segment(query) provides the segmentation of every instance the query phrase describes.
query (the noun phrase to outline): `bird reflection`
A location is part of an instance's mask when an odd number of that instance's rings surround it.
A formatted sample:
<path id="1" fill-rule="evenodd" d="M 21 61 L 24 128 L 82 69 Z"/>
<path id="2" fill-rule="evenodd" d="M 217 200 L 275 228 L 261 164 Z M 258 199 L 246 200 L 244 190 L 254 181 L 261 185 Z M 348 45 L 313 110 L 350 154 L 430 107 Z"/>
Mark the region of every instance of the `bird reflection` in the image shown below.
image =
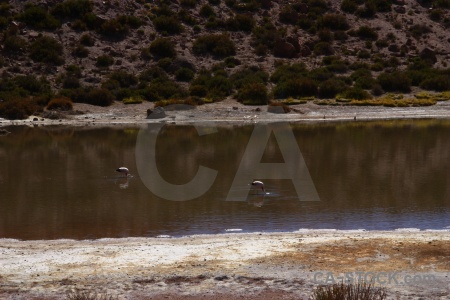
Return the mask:
<path id="1" fill-rule="evenodd" d="M 261 207 L 265 204 L 264 203 L 265 194 L 258 194 L 256 195 L 250 195 L 247 200 L 247 203 L 256 207 Z"/>
<path id="2" fill-rule="evenodd" d="M 127 189 L 129 186 L 129 181 L 128 177 L 124 178 L 121 178 L 116 181 L 117 182 L 119 183 L 119 188 L 122 189 Z"/>

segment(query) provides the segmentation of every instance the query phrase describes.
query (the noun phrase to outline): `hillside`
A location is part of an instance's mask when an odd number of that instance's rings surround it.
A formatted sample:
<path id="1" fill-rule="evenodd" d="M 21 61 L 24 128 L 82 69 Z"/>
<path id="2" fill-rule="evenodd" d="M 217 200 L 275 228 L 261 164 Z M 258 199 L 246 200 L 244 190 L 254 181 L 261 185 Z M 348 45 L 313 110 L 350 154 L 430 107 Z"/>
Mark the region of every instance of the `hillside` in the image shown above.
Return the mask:
<path id="1" fill-rule="evenodd" d="M 60 1 L 48 0 L 16 1 L 0 1 L 0 31 L 1 46 L 0 117 L 21 118 L 40 110 L 52 101 L 55 109 L 70 109 L 72 101 L 106 106 L 115 101 L 156 101 L 177 98 L 199 103 L 217 101 L 232 96 L 246 104 L 260 104 L 272 99 L 334 99 L 365 100 L 388 93 L 408 93 L 421 90 L 442 92 L 450 90 L 450 70 L 448 64 L 450 56 L 450 0 L 421 1 L 409 0 L 340 0 L 260 1 L 250 0 L 108 1 L 72 0 Z M 19 113 L 14 108 L 20 107 Z"/>

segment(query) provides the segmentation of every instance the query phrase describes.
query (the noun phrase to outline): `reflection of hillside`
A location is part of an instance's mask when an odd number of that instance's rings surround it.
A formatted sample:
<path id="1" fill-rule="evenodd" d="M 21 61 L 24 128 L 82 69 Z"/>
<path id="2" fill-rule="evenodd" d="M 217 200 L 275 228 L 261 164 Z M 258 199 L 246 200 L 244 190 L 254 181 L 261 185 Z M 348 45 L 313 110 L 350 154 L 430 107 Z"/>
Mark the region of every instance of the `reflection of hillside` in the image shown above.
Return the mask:
<path id="1" fill-rule="evenodd" d="M 70 128 L 50 129 L 13 127 L 9 136 L 0 137 L 0 154 L 2 158 L 0 169 L 0 237 L 44 238 L 65 237 L 85 237 L 144 235 L 148 232 L 173 232 L 196 228 L 200 231 L 222 224 L 234 228 L 234 217 L 245 215 L 252 207 L 244 203 L 224 202 L 252 132 L 254 126 L 238 126 L 218 127 L 216 133 L 199 136 L 194 126 L 165 126 L 158 137 L 156 153 L 159 171 L 164 178 L 174 184 L 182 184 L 190 181 L 201 165 L 217 170 L 218 175 L 212 189 L 199 199 L 186 202 L 172 202 L 157 198 L 146 189 L 135 170 L 135 146 L 138 129 L 78 129 Z M 416 208 L 421 209 L 448 209 L 450 196 L 450 169 L 448 163 L 450 144 L 449 133 L 450 123 L 442 121 L 416 121 L 394 122 L 359 123 L 299 124 L 292 127 L 321 200 L 309 213 L 346 210 L 354 208 L 394 208 L 400 210 Z M 264 214 L 291 215 L 305 213 L 299 203 L 286 200 L 282 205 L 261 207 L 257 214 L 264 218 Z M 121 189 L 114 170 L 121 165 L 128 166 L 134 175 L 127 189 Z M 272 136 L 264 156 L 264 162 L 282 162 L 276 140 Z M 280 197 L 295 197 L 291 182 L 273 182 L 272 188 L 280 193 Z M 198 223 L 206 218 L 212 222 Z M 278 200 L 271 198 L 272 204 Z"/>

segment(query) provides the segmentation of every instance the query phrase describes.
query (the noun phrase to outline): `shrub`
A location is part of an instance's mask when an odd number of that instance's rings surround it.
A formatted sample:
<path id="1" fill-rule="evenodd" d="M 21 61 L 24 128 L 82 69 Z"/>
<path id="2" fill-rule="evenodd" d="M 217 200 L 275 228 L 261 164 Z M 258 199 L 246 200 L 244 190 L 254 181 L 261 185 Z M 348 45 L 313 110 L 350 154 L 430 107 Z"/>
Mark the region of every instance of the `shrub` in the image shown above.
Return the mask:
<path id="1" fill-rule="evenodd" d="M 235 73 L 230 77 L 230 79 L 234 86 L 238 89 L 245 85 L 247 85 L 251 83 L 260 83 L 264 85 L 268 82 L 269 77 L 268 73 L 256 66 L 252 66 L 250 67 L 245 67 L 241 69 Z"/>
<path id="2" fill-rule="evenodd" d="M 265 85 L 261 83 L 251 83 L 243 86 L 238 90 L 237 98 L 241 102 L 248 105 L 266 105 L 268 102 L 268 96 L 267 89 Z"/>
<path id="3" fill-rule="evenodd" d="M 88 57 L 89 53 L 89 50 L 85 47 L 83 45 L 79 45 L 72 51 L 72 55 L 77 57 L 82 58 Z"/>
<path id="4" fill-rule="evenodd" d="M 73 104 L 71 99 L 64 97 L 56 97 L 58 98 L 54 98 L 48 103 L 47 108 L 48 110 L 52 110 L 69 111 L 73 109 Z"/>
<path id="5" fill-rule="evenodd" d="M 312 299 L 315 300 L 348 299 L 378 300 L 382 300 L 387 298 L 387 295 L 385 289 L 376 287 L 370 284 L 363 283 L 351 284 L 346 284 L 342 283 L 340 284 L 336 284 L 330 285 L 320 286 L 313 292 Z"/>
<path id="6" fill-rule="evenodd" d="M 143 102 L 143 100 L 141 96 L 134 96 L 126 98 L 125 98 L 122 100 L 124 104 L 139 104 Z"/>
<path id="7" fill-rule="evenodd" d="M 157 101 L 165 99 L 168 99 L 176 97 L 182 97 L 186 96 L 186 90 L 182 89 L 180 85 L 171 80 L 165 79 L 158 79 L 153 81 L 142 91 L 141 95 L 146 99 L 150 101 Z"/>
<path id="8" fill-rule="evenodd" d="M 47 10 L 37 5 L 29 5 L 29 4 L 25 6 L 24 11 L 19 15 L 19 19 L 31 27 L 42 30 L 43 29 L 52 30 L 56 29 L 60 27 L 60 22 L 50 14 L 49 14 Z"/>
<path id="9" fill-rule="evenodd" d="M 238 14 L 231 18 L 226 21 L 226 26 L 228 30 L 235 31 L 240 31 L 251 32 L 255 24 L 255 22 L 254 18 L 250 15 L 240 14 Z"/>
<path id="10" fill-rule="evenodd" d="M 200 16 L 205 17 L 203 18 L 208 18 L 216 15 L 214 10 L 210 5 L 206 4 L 204 4 L 201 8 L 199 12 Z"/>
<path id="11" fill-rule="evenodd" d="M 96 66 L 99 67 L 103 68 L 111 66 L 114 62 L 114 60 L 112 56 L 108 55 L 101 55 L 97 57 L 96 62 Z"/>
<path id="12" fill-rule="evenodd" d="M 139 78 L 140 82 L 151 82 L 151 81 L 156 79 L 163 80 L 167 80 L 168 78 L 167 73 L 166 75 L 165 71 L 158 67 L 155 66 L 145 70 L 139 74 Z"/>
<path id="13" fill-rule="evenodd" d="M 117 71 L 115 71 L 109 75 L 110 80 L 114 80 L 118 82 L 120 86 L 121 87 L 126 88 L 134 85 L 138 83 L 136 76 L 125 71 L 121 70 Z"/>
<path id="14" fill-rule="evenodd" d="M 331 55 L 335 52 L 334 51 L 330 43 L 328 42 L 320 42 L 315 45 L 313 50 L 314 54 L 319 55 Z"/>
<path id="15" fill-rule="evenodd" d="M 311 96 L 316 96 L 318 89 L 317 83 L 311 79 L 305 78 L 296 78 L 292 79 L 278 83 L 275 87 L 273 91 L 275 98 L 282 99 L 290 97 L 296 98 L 300 97 Z"/>
<path id="16" fill-rule="evenodd" d="M 183 6 L 194 8 L 197 5 L 198 1 L 199 0 L 180 0 L 180 4 Z"/>
<path id="17" fill-rule="evenodd" d="M 358 6 L 358 5 L 356 0 L 343 0 L 341 4 L 341 9 L 345 12 L 349 13 L 353 13 L 357 10 Z"/>
<path id="18" fill-rule="evenodd" d="M 290 5 L 285 5 L 281 10 L 279 14 L 279 21 L 286 24 L 290 24 L 295 25 L 299 20 L 299 13 Z"/>
<path id="19" fill-rule="evenodd" d="M 275 83 L 276 83 L 289 80 L 296 78 L 300 78 L 306 76 L 308 72 L 304 63 L 296 63 L 291 65 L 283 64 L 277 67 L 275 71 L 271 74 L 270 80 Z"/>
<path id="20" fill-rule="evenodd" d="M 121 23 L 117 18 L 115 19 L 111 19 L 106 21 L 100 26 L 99 31 L 101 34 L 107 37 L 111 38 L 115 38 L 119 39 L 124 37 L 127 35 L 129 31 L 129 26 L 125 23 Z"/>
<path id="21" fill-rule="evenodd" d="M 182 68 L 178 69 L 175 73 L 176 80 L 179 81 L 190 82 L 194 77 L 195 73 L 191 69 L 182 67 L 184 68 Z"/>
<path id="22" fill-rule="evenodd" d="M 5 51 L 10 52 L 20 52 L 25 50 L 27 46 L 27 42 L 22 38 L 18 36 L 14 35 L 6 35 L 3 41 L 4 49 Z"/>
<path id="23" fill-rule="evenodd" d="M 357 100 L 362 100 L 371 99 L 372 97 L 368 92 L 358 87 L 355 87 L 348 89 L 343 92 L 336 97 L 343 98 Z"/>
<path id="24" fill-rule="evenodd" d="M 378 38 L 378 34 L 373 28 L 366 26 L 360 26 L 356 33 L 360 38 L 364 39 L 373 40 L 377 40 Z"/>
<path id="25" fill-rule="evenodd" d="M 221 0 L 208 0 L 208 2 L 212 5 L 219 5 L 221 2 Z"/>
<path id="26" fill-rule="evenodd" d="M 195 55 L 201 55 L 210 54 L 216 57 L 224 57 L 231 56 L 235 54 L 235 47 L 233 42 L 227 34 L 207 34 L 209 35 L 204 35 L 198 38 L 194 42 L 193 47 L 193 51 Z"/>
<path id="27" fill-rule="evenodd" d="M 45 94 L 49 94 L 51 91 L 48 81 L 44 78 L 39 79 L 33 75 L 20 75 L 13 78 L 12 82 L 16 88 L 20 90 L 22 96 L 35 95 Z"/>
<path id="28" fill-rule="evenodd" d="M 56 4 L 51 11 L 52 15 L 56 16 L 60 18 L 76 18 L 80 19 L 87 13 L 91 12 L 93 8 L 93 3 L 89 0 L 67 0 L 63 2 Z"/>
<path id="29" fill-rule="evenodd" d="M 409 30 L 412 36 L 418 39 L 423 35 L 431 32 L 431 30 L 427 25 L 419 24 L 415 24 L 410 27 Z"/>
<path id="30" fill-rule="evenodd" d="M 213 100 L 217 100 L 222 99 L 231 94 L 232 90 L 232 84 L 227 75 L 223 70 L 219 70 L 212 74 L 212 72 L 208 70 L 201 70 L 194 79 L 191 84 L 190 92 L 192 96 L 207 97 Z"/>
<path id="31" fill-rule="evenodd" d="M 404 93 L 410 92 L 411 83 L 411 79 L 404 73 L 403 72 L 399 72 L 387 73 L 385 72 L 380 74 L 377 78 L 378 83 L 380 84 L 385 91 L 392 92 L 406 92 Z"/>
<path id="32" fill-rule="evenodd" d="M 61 55 L 63 54 L 63 48 L 61 44 L 54 39 L 50 37 L 46 36 L 41 36 L 36 39 L 30 46 L 30 56 L 34 61 L 47 63 L 48 64 L 53 64 L 58 65 L 63 64 L 64 60 Z"/>
<path id="33" fill-rule="evenodd" d="M 318 28 L 326 28 L 332 30 L 347 30 L 349 27 L 346 17 L 344 15 L 332 14 L 326 14 L 319 20 L 318 24 Z"/>
<path id="34" fill-rule="evenodd" d="M 179 20 L 173 16 L 169 16 L 164 15 L 154 18 L 152 21 L 157 31 L 162 33 L 167 34 L 173 35 L 181 33 L 183 30 L 183 28 Z"/>
<path id="35" fill-rule="evenodd" d="M 31 99 L 18 99 L 14 100 L 5 101 L 0 103 L 0 117 L 5 118 L 11 120 L 26 119 L 31 115 L 42 111 L 42 107 L 38 106 L 36 102 Z"/>
<path id="36" fill-rule="evenodd" d="M 66 89 L 75 89 L 80 87 L 80 84 L 79 79 L 73 76 L 68 76 L 64 78 L 63 83 L 63 88 Z"/>
<path id="37" fill-rule="evenodd" d="M 449 75 L 436 75 L 429 78 L 427 78 L 420 83 L 420 87 L 427 90 L 441 91 L 445 91 L 450 90 L 450 80 Z"/>
<path id="38" fill-rule="evenodd" d="M 94 46 L 95 42 L 93 38 L 92 39 L 91 35 L 87 34 L 83 34 L 80 39 L 79 41 L 80 43 L 81 44 L 85 46 Z"/>
<path id="39" fill-rule="evenodd" d="M 341 93 L 349 87 L 341 80 L 335 79 L 329 79 L 319 84 L 318 90 L 318 94 L 319 98 L 334 98 L 337 94 Z"/>
<path id="40" fill-rule="evenodd" d="M 152 42 L 149 48 L 149 52 L 158 58 L 163 58 L 168 57 L 172 58 L 176 57 L 177 53 L 176 52 L 174 43 L 168 38 L 158 38 Z"/>
<path id="41" fill-rule="evenodd" d="M 94 88 L 87 93 L 86 97 L 83 102 L 86 103 L 99 106 L 103 106 L 103 107 L 111 105 L 114 101 L 114 97 L 112 93 L 109 91 L 105 89 Z"/>

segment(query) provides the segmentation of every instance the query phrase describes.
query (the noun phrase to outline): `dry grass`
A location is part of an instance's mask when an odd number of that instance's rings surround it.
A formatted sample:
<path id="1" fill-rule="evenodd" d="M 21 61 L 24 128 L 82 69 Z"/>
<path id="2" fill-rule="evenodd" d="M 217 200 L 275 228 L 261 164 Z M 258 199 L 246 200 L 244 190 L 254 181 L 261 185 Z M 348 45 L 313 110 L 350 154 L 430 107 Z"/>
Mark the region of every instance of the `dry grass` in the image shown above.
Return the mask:
<path id="1" fill-rule="evenodd" d="M 386 299 L 387 295 L 385 289 L 376 287 L 370 284 L 365 283 L 349 284 L 339 283 L 341 284 L 337 284 L 321 286 L 313 292 L 312 299 L 315 300 L 381 300 Z"/>
<path id="2" fill-rule="evenodd" d="M 85 291 L 76 290 L 76 291 L 69 293 L 66 298 L 68 300 L 117 300 L 118 298 L 111 295 L 106 294 L 100 294 L 95 292 Z"/>

